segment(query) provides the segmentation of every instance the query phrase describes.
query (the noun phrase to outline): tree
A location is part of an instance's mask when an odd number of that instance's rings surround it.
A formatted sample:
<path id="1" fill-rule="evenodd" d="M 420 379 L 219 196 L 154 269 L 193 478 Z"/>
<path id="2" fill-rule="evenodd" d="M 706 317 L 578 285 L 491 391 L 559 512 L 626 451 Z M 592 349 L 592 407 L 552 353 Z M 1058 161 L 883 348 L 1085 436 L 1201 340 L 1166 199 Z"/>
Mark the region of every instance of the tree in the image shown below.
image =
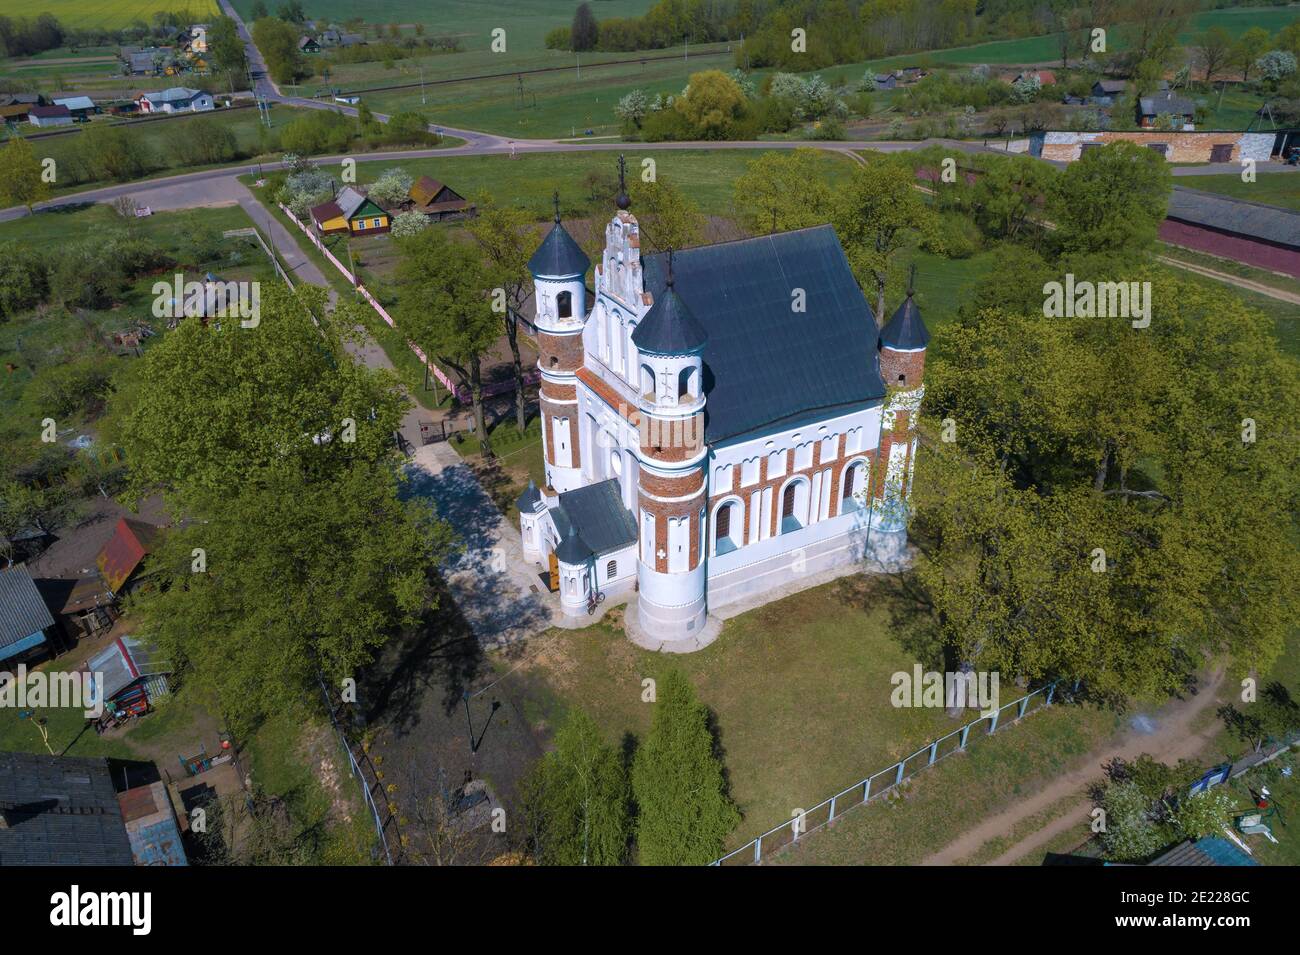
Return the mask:
<path id="1" fill-rule="evenodd" d="M 1151 817 L 1149 801 L 1133 781 L 1108 785 L 1100 801 L 1100 807 L 1105 813 L 1105 828 L 1101 834 L 1101 842 L 1107 858 L 1114 861 L 1127 862 L 1143 861 L 1169 843 L 1167 836 Z"/>
<path id="2" fill-rule="evenodd" d="M 173 513 L 184 513 L 189 522 L 166 536 L 151 559 L 158 586 L 137 598 L 141 624 L 184 678 L 185 692 L 215 695 L 229 724 L 244 732 L 268 714 L 295 714 L 319 692 L 318 675 L 334 683 L 354 676 L 395 629 L 412 624 L 433 599 L 428 577 L 451 550 L 451 530 L 435 518 L 427 502 L 401 501 L 393 436 L 407 404 L 394 377 L 356 364 L 344 349 L 344 334 L 361 319 L 352 305 L 327 313 L 322 290 L 263 290 L 255 328 L 231 316 L 207 323 L 186 321 L 147 353 L 118 431 L 130 462 L 128 501 L 162 487 Z"/>
<path id="3" fill-rule="evenodd" d="M 539 861 L 546 865 L 619 865 L 626 859 L 631 831 L 629 811 L 630 789 L 626 771 L 619 750 L 604 741 L 594 721 L 584 710 L 572 709 L 555 736 L 555 749 L 541 757 L 525 784 L 525 801 Z"/>
<path id="4" fill-rule="evenodd" d="M 831 193 L 824 176 L 821 157 L 815 149 L 802 147 L 791 151 L 775 151 L 763 153 L 759 158 L 748 163 L 745 172 L 735 181 L 735 200 L 747 227 L 756 232 L 788 231 L 824 223 L 831 217 Z"/>
<path id="5" fill-rule="evenodd" d="M 1023 289 L 1029 308 L 990 305 L 966 313 L 947 337 L 946 355 L 927 367 L 927 403 L 937 420 L 951 417 L 959 443 L 936 443 L 918 459 L 913 502 L 914 534 L 928 543 L 915 568 L 925 614 L 915 639 L 947 648 L 948 657 L 1029 679 L 1081 678 L 1100 699 L 1182 692 L 1209 657 L 1231 658 L 1240 666 L 1266 667 L 1280 653 L 1295 599 L 1287 583 L 1300 569 L 1286 532 L 1300 453 L 1284 435 L 1300 406 L 1295 361 L 1280 352 L 1267 320 L 1221 289 L 1207 288 L 1141 262 L 1142 250 L 1133 247 L 1119 263 L 1105 257 L 1073 257 L 1056 264 L 1051 280 L 1061 282 L 1066 271 L 1104 287 L 1105 281 L 1151 281 L 1147 328 L 1118 317 L 1044 317 L 1042 297 Z M 1270 441 L 1245 440 L 1243 419 L 1272 421 L 1278 432 Z M 1026 268 L 1021 287 L 1043 276 Z"/>
<path id="6" fill-rule="evenodd" d="M 911 167 L 893 159 L 880 159 L 855 168 L 847 186 L 843 187 L 836 198 L 833 221 L 851 266 L 864 285 L 874 285 L 876 292 L 876 320 L 882 325 L 888 319 L 885 310 L 885 293 L 896 255 L 917 234 L 934 248 L 943 248 L 936 214 L 914 187 L 915 179 Z"/>
<path id="7" fill-rule="evenodd" d="M 707 70 L 691 75 L 687 89 L 675 100 L 674 107 L 689 125 L 694 136 L 701 139 L 724 139 L 737 120 L 743 115 L 746 102 L 745 95 L 735 80 L 720 70 Z"/>
<path id="8" fill-rule="evenodd" d="M 1267 50 L 1269 42 L 1268 32 L 1259 27 L 1252 27 L 1243 33 L 1232 47 L 1229 62 L 1235 67 L 1241 71 L 1243 82 L 1248 81 L 1251 69 L 1255 66 L 1256 60 Z"/>
<path id="9" fill-rule="evenodd" d="M 571 27 L 571 48 L 578 53 L 592 50 L 596 48 L 599 36 L 599 26 L 588 2 L 583 2 L 576 8 Z"/>
<path id="10" fill-rule="evenodd" d="M 7 205 L 24 205 L 32 214 L 34 205 L 49 198 L 52 186 L 43 179 L 41 162 L 36 157 L 29 142 L 21 137 L 15 135 L 0 151 L 0 201 Z"/>
<path id="11" fill-rule="evenodd" d="M 399 205 L 409 198 L 409 192 L 414 180 L 411 175 L 398 166 L 384 171 L 369 188 L 368 193 L 369 197 L 387 208 Z"/>
<path id="12" fill-rule="evenodd" d="M 698 206 L 665 177 L 661 176 L 650 182 L 634 180 L 629 188 L 631 202 L 639 223 L 640 233 L 645 244 L 643 251 L 664 252 L 670 249 L 681 249 L 697 245 L 703 240 L 705 219 Z"/>
<path id="13" fill-rule="evenodd" d="M 493 309 L 489 293 L 491 277 L 476 246 L 450 240 L 441 230 L 430 229 L 401 242 L 401 259 L 397 272 L 399 291 L 398 324 L 413 341 L 450 368 L 470 390 L 476 431 L 483 457 L 490 460 L 493 455 L 484 412 L 482 388 L 482 360 L 500 337 L 500 319 Z"/>
<path id="14" fill-rule="evenodd" d="M 1167 162 L 1155 152 L 1135 143 L 1119 142 L 1086 151 L 1080 160 L 1069 165 L 1055 181 L 1049 196 L 1049 213 L 1057 228 L 1057 236 L 1066 252 L 1087 254 L 1106 253 L 1119 257 L 1147 245 L 1153 240 L 1166 212 L 1171 176 Z"/>
<path id="15" fill-rule="evenodd" d="M 1200 34 L 1196 41 L 1198 59 L 1205 73 L 1205 82 L 1210 82 L 1216 73 L 1228 63 L 1233 43 L 1231 35 L 1223 27 L 1215 25 Z"/>
<path id="16" fill-rule="evenodd" d="M 963 188 L 962 195 L 968 195 L 968 204 L 978 225 L 986 234 L 1000 238 L 1016 239 L 1031 216 L 1039 214 L 1056 174 L 1049 166 L 1027 157 L 1007 156 L 987 156 L 982 171 L 968 191 Z"/>
<path id="17" fill-rule="evenodd" d="M 521 435 L 526 428 L 526 394 L 518 335 L 519 311 L 532 293 L 532 275 L 527 265 L 537 242 L 531 218 L 521 209 L 498 205 L 485 191 L 476 197 L 477 216 L 467 223 L 467 227 L 488 262 L 488 286 L 504 291 L 506 307 L 502 315 L 506 336 L 511 350 L 515 389 L 516 426 Z"/>
<path id="18" fill-rule="evenodd" d="M 704 865 L 718 858 L 726 838 L 741 818 L 726 791 L 723 765 L 716 752 L 716 742 L 710 729 L 708 711 L 697 698 L 694 690 L 681 672 L 671 669 L 659 683 L 651 728 L 643 744 L 637 750 L 632 769 L 632 786 L 638 812 L 636 828 L 640 863 L 648 865 Z"/>
<path id="19" fill-rule="evenodd" d="M 249 21 L 254 21 L 265 18 L 269 16 L 269 12 L 264 0 L 255 0 L 250 9 Z"/>
<path id="20" fill-rule="evenodd" d="M 1264 80 L 1274 86 L 1297 72 L 1297 58 L 1295 54 L 1284 50 L 1273 50 L 1265 53 L 1256 60 L 1256 67 Z"/>
<path id="21" fill-rule="evenodd" d="M 209 57 L 217 68 L 232 74 L 243 74 L 247 68 L 247 57 L 245 44 L 238 34 L 235 22 L 232 18 L 222 16 L 213 19 L 207 33 Z"/>
<path id="22" fill-rule="evenodd" d="M 412 210 L 398 213 L 392 220 L 391 235 L 397 238 L 404 238 L 414 236 L 428 228 L 429 222 L 428 217 L 419 211 Z"/>
<path id="23" fill-rule="evenodd" d="M 1188 838 L 1197 839 L 1222 834 L 1238 811 L 1235 800 L 1226 786 L 1217 785 L 1182 800 L 1174 818 L 1176 824 Z"/>
<path id="24" fill-rule="evenodd" d="M 614 109 L 616 116 L 626 124 L 630 124 L 636 129 L 640 129 L 642 120 L 650 109 L 650 100 L 643 89 L 634 89 L 619 100 Z"/>

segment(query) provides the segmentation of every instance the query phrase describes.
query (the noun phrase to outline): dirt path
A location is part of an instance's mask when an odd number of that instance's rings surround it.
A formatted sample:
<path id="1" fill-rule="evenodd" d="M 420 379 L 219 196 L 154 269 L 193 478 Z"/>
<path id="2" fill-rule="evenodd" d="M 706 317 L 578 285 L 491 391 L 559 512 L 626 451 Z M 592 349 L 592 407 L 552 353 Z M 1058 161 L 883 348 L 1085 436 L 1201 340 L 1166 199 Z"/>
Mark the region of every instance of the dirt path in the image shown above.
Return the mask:
<path id="1" fill-rule="evenodd" d="M 1300 294 L 1291 292 L 1245 278 L 1166 256 L 1156 256 L 1157 260 L 1164 264 L 1187 270 L 1207 277 L 1276 299 L 1300 305 Z"/>
<path id="2" fill-rule="evenodd" d="M 1130 760 L 1146 753 L 1167 764 L 1193 756 L 1218 732 L 1216 724 L 1196 734 L 1189 729 L 1201 712 L 1224 702 L 1219 696 L 1225 674 L 1219 670 L 1194 697 L 1168 704 L 1150 718 L 1157 726 L 1154 732 L 1143 733 L 1131 728 L 1122 738 L 1096 750 L 1085 759 L 1081 766 L 1003 812 L 989 818 L 922 862 L 927 865 L 952 865 L 976 852 L 988 841 L 1005 836 L 1019 824 L 1084 790 L 1092 782 L 1100 777 L 1100 764 L 1115 756 Z M 989 864 L 1006 866 L 1073 827 L 1078 827 L 1082 837 L 1092 804 L 1086 797 L 1081 796 L 1066 814 L 1019 840 Z"/>

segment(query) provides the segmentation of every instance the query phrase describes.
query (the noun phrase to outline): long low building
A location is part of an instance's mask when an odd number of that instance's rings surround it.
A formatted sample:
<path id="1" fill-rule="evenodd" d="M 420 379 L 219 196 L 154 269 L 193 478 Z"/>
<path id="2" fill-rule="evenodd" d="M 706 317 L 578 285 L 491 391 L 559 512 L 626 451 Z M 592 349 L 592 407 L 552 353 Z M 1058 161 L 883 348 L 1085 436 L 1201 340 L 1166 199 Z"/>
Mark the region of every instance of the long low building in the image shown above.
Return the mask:
<path id="1" fill-rule="evenodd" d="M 1125 141 L 1145 145 L 1161 154 L 1171 162 L 1188 163 L 1211 162 L 1236 163 L 1248 158 L 1265 163 L 1274 155 L 1280 155 L 1289 131 L 1246 132 L 1240 131 L 1174 131 L 1134 130 L 1085 132 L 1067 131 L 1047 131 L 1031 135 L 1030 153 L 1045 160 L 1061 162 L 1075 162 L 1088 150 L 1111 143 Z M 1300 142 L 1300 136 L 1292 132 L 1288 134 L 1292 142 Z"/>
<path id="2" fill-rule="evenodd" d="M 1300 278 L 1300 212 L 1182 187 L 1175 187 L 1171 195 L 1166 218 L 1159 230 L 1160 238 L 1166 242 Z"/>

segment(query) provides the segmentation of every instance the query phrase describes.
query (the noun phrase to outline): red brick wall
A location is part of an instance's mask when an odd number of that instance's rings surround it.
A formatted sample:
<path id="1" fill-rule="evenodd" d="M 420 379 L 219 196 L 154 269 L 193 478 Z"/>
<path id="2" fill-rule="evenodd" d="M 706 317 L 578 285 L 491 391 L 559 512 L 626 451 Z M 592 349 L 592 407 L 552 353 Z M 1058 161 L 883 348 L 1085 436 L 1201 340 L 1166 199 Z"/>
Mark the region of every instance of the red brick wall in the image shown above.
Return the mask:
<path id="1" fill-rule="evenodd" d="M 882 379 L 887 388 L 900 387 L 909 390 L 916 388 L 922 383 L 925 358 L 925 350 L 910 352 L 897 351 L 883 347 L 880 351 L 880 364 Z M 907 376 L 905 382 L 898 382 L 899 374 Z"/>
<path id="2" fill-rule="evenodd" d="M 1202 226 L 1167 219 L 1160 226 L 1159 237 L 1169 243 L 1216 255 L 1246 264 L 1287 274 L 1300 279 L 1300 249 L 1288 249 L 1243 236 L 1227 234 Z"/>

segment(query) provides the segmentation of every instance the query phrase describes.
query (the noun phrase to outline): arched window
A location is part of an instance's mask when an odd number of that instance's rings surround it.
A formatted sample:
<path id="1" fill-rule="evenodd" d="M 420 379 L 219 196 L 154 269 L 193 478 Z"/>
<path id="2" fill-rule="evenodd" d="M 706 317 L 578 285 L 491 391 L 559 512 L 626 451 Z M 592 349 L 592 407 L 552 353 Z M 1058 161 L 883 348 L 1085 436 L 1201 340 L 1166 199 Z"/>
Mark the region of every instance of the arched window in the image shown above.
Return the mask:
<path id="1" fill-rule="evenodd" d="M 860 509 L 863 505 L 861 499 L 866 483 L 866 464 L 861 461 L 855 461 L 846 468 L 842 476 L 842 495 L 840 509 L 841 514 Z"/>
<path id="2" fill-rule="evenodd" d="M 563 318 L 567 318 L 572 317 L 572 294 L 568 291 L 563 291 L 556 296 L 558 317 Z"/>
<path id="3" fill-rule="evenodd" d="M 739 501 L 731 500 L 720 505 L 715 512 L 714 521 L 714 556 L 720 556 L 731 552 L 742 546 L 744 533 L 742 508 Z"/>
<path id="4" fill-rule="evenodd" d="M 648 364 L 641 364 L 641 391 L 643 395 L 653 397 L 655 389 L 655 376 L 653 371 Z"/>
<path id="5" fill-rule="evenodd" d="M 553 369 L 558 366 L 558 356 L 552 355 L 549 359 L 549 367 Z"/>
<path id="6" fill-rule="evenodd" d="M 607 580 L 612 580 L 617 576 L 618 568 L 617 560 L 611 560 L 607 563 L 606 570 L 606 576 Z"/>
<path id="7" fill-rule="evenodd" d="M 678 379 L 678 397 L 679 401 L 684 398 L 689 397 L 693 399 L 697 396 L 697 380 L 695 370 L 692 366 L 687 366 L 680 371 Z"/>
<path id="8" fill-rule="evenodd" d="M 808 523 L 810 484 L 806 478 L 796 478 L 786 485 L 782 492 L 781 501 L 781 517 L 779 530 L 782 534 L 801 529 Z"/>

